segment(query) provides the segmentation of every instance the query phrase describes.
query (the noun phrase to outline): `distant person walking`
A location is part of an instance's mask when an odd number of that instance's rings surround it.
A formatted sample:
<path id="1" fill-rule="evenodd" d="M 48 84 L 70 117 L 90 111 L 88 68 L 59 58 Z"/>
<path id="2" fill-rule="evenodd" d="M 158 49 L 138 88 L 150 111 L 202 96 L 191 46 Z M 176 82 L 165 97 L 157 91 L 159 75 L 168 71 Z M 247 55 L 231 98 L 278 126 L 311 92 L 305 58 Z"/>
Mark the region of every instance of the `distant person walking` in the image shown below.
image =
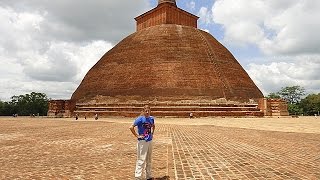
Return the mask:
<path id="1" fill-rule="evenodd" d="M 75 119 L 76 117 L 76 119 L 77 121 L 79 117 L 77 113 Z"/>
<path id="2" fill-rule="evenodd" d="M 98 114 L 95 114 L 95 120 L 98 120 Z"/>
<path id="3" fill-rule="evenodd" d="M 137 139 L 138 140 L 137 145 L 137 157 L 135 173 L 135 179 L 137 180 L 141 180 L 142 178 L 142 174 L 144 167 L 146 171 L 146 176 L 147 180 L 151 180 L 152 178 L 151 166 L 152 154 L 152 141 L 155 128 L 154 117 L 150 115 L 151 110 L 149 106 L 147 105 L 143 107 L 143 111 L 139 117 L 135 119 L 132 126 L 130 126 L 130 129 L 132 133 Z M 135 128 L 137 125 L 138 131 L 136 132 Z"/>

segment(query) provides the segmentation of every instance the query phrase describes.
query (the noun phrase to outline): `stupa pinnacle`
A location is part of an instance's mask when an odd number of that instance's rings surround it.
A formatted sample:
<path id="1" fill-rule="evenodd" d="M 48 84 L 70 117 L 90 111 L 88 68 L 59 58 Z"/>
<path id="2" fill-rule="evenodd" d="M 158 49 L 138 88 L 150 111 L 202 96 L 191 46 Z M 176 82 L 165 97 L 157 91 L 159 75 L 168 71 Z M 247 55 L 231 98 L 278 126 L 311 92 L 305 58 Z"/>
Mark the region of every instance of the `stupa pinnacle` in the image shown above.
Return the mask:
<path id="1" fill-rule="evenodd" d="M 175 5 L 176 5 L 176 1 L 174 0 L 158 0 L 158 5 L 162 4 L 163 3 L 171 3 Z"/>
<path id="2" fill-rule="evenodd" d="M 158 6 L 151 10 L 135 18 L 137 26 L 137 31 L 139 31 L 146 28 L 163 24 L 172 24 L 186 26 L 190 26 L 196 28 L 197 28 L 197 21 L 199 17 L 196 16 L 177 7 L 176 5 L 176 1 L 174 0 L 158 0 Z"/>

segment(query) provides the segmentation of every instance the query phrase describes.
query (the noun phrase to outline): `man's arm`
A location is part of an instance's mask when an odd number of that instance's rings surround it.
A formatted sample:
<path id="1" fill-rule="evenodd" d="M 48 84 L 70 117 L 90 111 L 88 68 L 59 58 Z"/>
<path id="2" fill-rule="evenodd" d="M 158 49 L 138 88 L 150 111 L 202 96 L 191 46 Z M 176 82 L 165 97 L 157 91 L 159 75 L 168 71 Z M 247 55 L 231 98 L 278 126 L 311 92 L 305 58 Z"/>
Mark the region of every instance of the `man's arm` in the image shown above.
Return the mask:
<path id="1" fill-rule="evenodd" d="M 150 133 L 154 134 L 155 128 L 155 124 L 153 124 L 152 127 L 152 132 Z"/>
<path id="2" fill-rule="evenodd" d="M 135 130 L 135 125 L 131 125 L 129 128 L 132 133 L 135 137 L 139 139 L 140 138 L 144 138 L 144 136 L 142 135 L 138 135 Z"/>
<path id="3" fill-rule="evenodd" d="M 135 125 L 131 125 L 129 128 L 133 135 L 137 138 L 138 138 L 138 135 L 135 130 Z"/>

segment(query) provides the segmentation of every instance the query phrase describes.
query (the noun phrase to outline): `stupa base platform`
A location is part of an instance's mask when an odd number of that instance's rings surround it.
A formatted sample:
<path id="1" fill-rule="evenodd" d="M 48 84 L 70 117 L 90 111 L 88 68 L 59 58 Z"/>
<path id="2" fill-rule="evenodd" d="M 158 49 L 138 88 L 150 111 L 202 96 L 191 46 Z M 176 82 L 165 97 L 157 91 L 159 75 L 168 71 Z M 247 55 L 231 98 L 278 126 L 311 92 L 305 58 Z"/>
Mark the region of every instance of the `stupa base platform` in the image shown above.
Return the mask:
<path id="1" fill-rule="evenodd" d="M 148 104 L 151 106 L 152 112 L 151 114 L 156 117 L 190 117 L 191 112 L 193 117 L 210 117 L 215 116 L 226 117 L 224 116 L 233 117 L 263 117 L 264 113 L 258 108 L 258 104 L 209 104 L 205 103 L 189 104 L 178 104 L 174 103 L 170 104 L 163 103 L 159 104 Z M 77 104 L 75 110 L 73 114 L 77 114 L 81 117 L 93 117 L 96 113 L 100 117 L 120 116 L 127 117 L 135 117 L 140 115 L 142 108 L 145 104 Z"/>

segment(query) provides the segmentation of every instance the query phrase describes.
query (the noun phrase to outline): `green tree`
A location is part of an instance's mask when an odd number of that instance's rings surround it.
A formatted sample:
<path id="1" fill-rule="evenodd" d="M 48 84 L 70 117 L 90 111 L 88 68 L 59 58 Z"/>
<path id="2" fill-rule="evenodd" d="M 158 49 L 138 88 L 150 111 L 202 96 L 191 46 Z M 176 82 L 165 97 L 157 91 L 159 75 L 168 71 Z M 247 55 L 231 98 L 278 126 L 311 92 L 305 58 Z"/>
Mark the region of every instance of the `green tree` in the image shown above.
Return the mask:
<path id="1" fill-rule="evenodd" d="M 0 115 L 3 116 L 10 116 L 15 113 L 14 107 L 9 103 L 7 102 L 2 102 L 1 100 L 0 105 Z"/>
<path id="2" fill-rule="evenodd" d="M 11 104 L 13 110 L 17 112 L 14 112 L 20 115 L 28 115 L 33 114 L 46 115 L 48 110 L 48 102 L 49 100 L 46 95 L 47 94 L 41 93 L 32 92 L 31 94 L 20 95 L 18 96 L 13 96 L 12 95 L 10 104 Z"/>
<path id="3" fill-rule="evenodd" d="M 299 115 L 303 113 L 303 110 L 299 104 L 288 104 L 288 110 L 289 114 L 294 115 Z"/>
<path id="4" fill-rule="evenodd" d="M 297 86 L 289 86 L 291 87 L 287 87 L 281 88 L 281 90 L 276 94 L 279 94 L 281 98 L 285 99 L 288 103 L 289 104 L 298 104 L 301 100 L 302 96 L 305 95 L 305 89 L 303 87 Z"/>
<path id="5" fill-rule="evenodd" d="M 316 94 L 311 94 L 309 95 L 305 98 L 301 100 L 300 105 L 303 110 L 304 114 L 308 115 L 312 115 L 317 114 L 320 112 L 320 93 Z"/>
<path id="6" fill-rule="evenodd" d="M 279 94 L 275 93 L 271 92 L 273 93 L 270 93 L 267 97 L 267 98 L 272 99 L 277 99 L 281 98 Z"/>
<path id="7" fill-rule="evenodd" d="M 0 115 L 4 114 L 3 113 L 4 107 L 4 102 L 0 100 Z"/>

